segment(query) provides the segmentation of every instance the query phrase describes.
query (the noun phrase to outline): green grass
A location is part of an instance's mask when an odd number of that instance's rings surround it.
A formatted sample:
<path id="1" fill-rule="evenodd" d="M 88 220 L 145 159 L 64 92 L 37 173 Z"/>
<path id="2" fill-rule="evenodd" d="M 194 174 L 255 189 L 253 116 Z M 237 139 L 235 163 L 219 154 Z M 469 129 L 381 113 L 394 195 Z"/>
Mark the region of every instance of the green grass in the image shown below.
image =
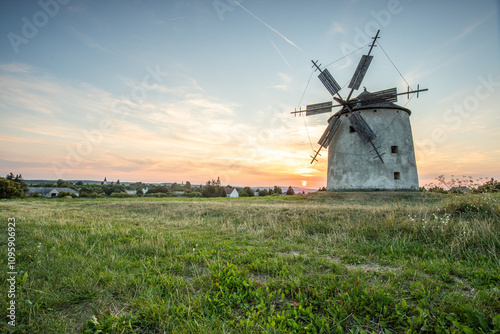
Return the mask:
<path id="1" fill-rule="evenodd" d="M 17 327 L 11 328 L 2 316 L 0 332 L 41 333 L 285 333 L 293 332 L 376 333 L 465 333 L 500 332 L 500 198 L 499 194 L 449 195 L 413 192 L 322 192 L 306 196 L 227 199 L 33 199 L 0 201 L 0 218 L 3 223 L 0 232 L 3 301 L 7 308 L 7 218 L 16 218 L 17 304 Z"/>

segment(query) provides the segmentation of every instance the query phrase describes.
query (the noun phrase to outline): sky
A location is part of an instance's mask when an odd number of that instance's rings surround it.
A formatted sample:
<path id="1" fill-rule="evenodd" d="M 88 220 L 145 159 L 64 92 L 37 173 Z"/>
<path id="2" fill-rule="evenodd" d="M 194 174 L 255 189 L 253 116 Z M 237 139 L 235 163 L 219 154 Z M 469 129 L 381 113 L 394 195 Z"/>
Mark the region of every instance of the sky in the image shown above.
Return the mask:
<path id="1" fill-rule="evenodd" d="M 420 184 L 426 185 L 440 175 L 500 178 L 500 0 L 465 1 L 359 0 L 342 1 L 222 0 L 149 1 L 145 0 L 42 0 L 38 1 L 6 0 L 0 3 L 0 175 L 21 173 L 25 179 L 106 180 L 154 182 L 189 182 L 197 184 L 220 177 L 222 183 L 237 186 L 288 186 L 314 188 L 326 186 L 327 152 L 311 165 L 310 158 L 327 123 L 328 114 L 306 117 L 295 117 L 289 113 L 296 108 L 332 99 L 310 67 L 313 59 L 326 66 L 342 87 L 348 83 L 361 56 L 367 53 L 371 39 L 380 28 L 380 38 L 372 53 L 374 58 L 362 84 L 371 92 L 396 87 L 401 91 L 419 86 L 430 90 L 410 100 L 400 96 L 398 104 L 412 110 L 411 120 Z"/>

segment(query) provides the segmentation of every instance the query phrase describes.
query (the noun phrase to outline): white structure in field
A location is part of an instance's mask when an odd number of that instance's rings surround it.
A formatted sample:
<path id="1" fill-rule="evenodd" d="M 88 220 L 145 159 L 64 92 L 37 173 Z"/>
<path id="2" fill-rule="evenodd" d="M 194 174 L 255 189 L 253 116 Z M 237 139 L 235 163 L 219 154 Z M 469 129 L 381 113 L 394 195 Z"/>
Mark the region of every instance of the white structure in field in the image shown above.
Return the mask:
<path id="1" fill-rule="evenodd" d="M 225 188 L 226 197 L 233 197 L 231 198 L 239 197 L 239 195 L 236 189 L 232 188 Z"/>
<path id="2" fill-rule="evenodd" d="M 368 125 L 377 136 L 373 142 L 382 158 L 378 158 L 372 145 L 365 145 L 350 122 L 341 122 L 328 147 L 328 157 L 327 190 L 418 190 L 418 178 L 412 133 L 409 117 L 412 111 L 389 102 L 362 104 L 363 99 L 370 100 L 372 93 L 364 92 L 358 96 L 358 106 L 351 108 L 355 112 L 359 112 Z M 348 113 L 332 117 L 348 118 Z"/>

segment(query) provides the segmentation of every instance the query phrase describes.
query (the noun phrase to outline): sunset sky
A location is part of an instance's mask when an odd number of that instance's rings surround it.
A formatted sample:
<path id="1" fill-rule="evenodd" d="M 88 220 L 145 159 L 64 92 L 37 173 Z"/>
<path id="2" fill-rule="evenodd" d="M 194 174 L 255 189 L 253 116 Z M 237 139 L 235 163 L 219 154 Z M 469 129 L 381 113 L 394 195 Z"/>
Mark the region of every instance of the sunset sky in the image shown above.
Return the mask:
<path id="1" fill-rule="evenodd" d="M 367 46 L 377 29 L 381 29 L 379 45 L 373 52 L 374 58 L 362 85 L 373 91 L 395 87 L 404 92 L 406 84 L 397 71 L 416 89 L 417 84 L 430 90 L 409 102 L 420 184 L 424 185 L 440 174 L 500 178 L 500 0 L 462 0 L 414 1 L 408 0 L 352 1 L 218 0 L 155 1 L 139 0 L 118 1 L 44 0 L 39 1 L 7 0 L 0 2 L 0 175 L 21 173 L 25 179 L 108 180 L 155 182 L 189 182 L 197 184 L 219 176 L 224 184 L 239 186 L 304 186 L 316 188 L 326 185 L 327 152 L 314 164 L 310 165 L 311 145 L 315 150 L 329 115 L 295 117 L 289 113 L 297 107 L 327 101 L 331 98 L 311 69 L 311 58 L 327 66 L 342 87 L 349 81 L 361 56 L 369 51 Z M 408 100 L 401 96 L 397 104 L 404 106 Z"/>

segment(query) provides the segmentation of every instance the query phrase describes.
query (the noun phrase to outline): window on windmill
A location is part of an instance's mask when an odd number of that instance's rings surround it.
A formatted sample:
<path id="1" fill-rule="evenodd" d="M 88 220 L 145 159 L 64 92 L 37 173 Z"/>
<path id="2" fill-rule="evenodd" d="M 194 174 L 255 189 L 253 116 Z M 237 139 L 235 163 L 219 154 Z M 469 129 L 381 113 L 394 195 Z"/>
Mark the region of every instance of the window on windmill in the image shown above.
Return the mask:
<path id="1" fill-rule="evenodd" d="M 398 146 L 391 146 L 391 153 L 396 154 L 394 153 L 398 153 Z"/>
<path id="2" fill-rule="evenodd" d="M 394 180 L 400 180 L 400 172 L 394 172 Z"/>
<path id="3" fill-rule="evenodd" d="M 349 129 L 350 134 L 351 133 L 355 132 L 355 130 L 353 126 L 350 126 Z"/>

